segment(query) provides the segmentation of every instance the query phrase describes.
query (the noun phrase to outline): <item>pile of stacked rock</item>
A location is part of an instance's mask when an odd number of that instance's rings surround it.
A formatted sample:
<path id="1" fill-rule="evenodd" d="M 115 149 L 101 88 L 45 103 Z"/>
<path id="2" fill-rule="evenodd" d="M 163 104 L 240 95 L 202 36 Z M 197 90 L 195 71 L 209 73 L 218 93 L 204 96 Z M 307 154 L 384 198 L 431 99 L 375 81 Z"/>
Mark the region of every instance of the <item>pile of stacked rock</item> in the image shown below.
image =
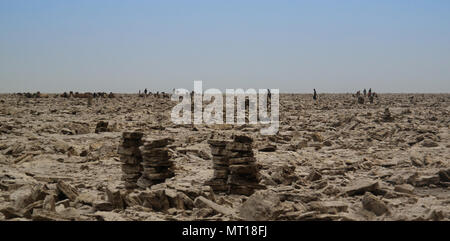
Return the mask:
<path id="1" fill-rule="evenodd" d="M 393 118 L 390 112 L 389 108 L 385 108 L 385 110 L 382 116 L 382 121 L 386 122 L 390 122 L 393 121 Z"/>
<path id="2" fill-rule="evenodd" d="M 99 121 L 96 126 L 95 133 L 106 132 L 108 131 L 108 122 L 106 121 Z"/>
<path id="3" fill-rule="evenodd" d="M 174 141 L 169 138 L 164 138 L 160 139 L 145 139 L 143 144 L 140 148 L 141 153 L 142 157 L 142 175 L 138 182 L 138 187 L 145 188 L 155 184 L 161 183 L 165 181 L 165 179 L 170 178 L 174 176 L 174 164 L 170 157 L 171 157 L 167 145 Z"/>
<path id="4" fill-rule="evenodd" d="M 364 104 L 365 100 L 363 96 L 358 96 L 358 103 L 360 104 Z"/>
<path id="5" fill-rule="evenodd" d="M 142 144 L 143 133 L 139 132 L 124 132 L 121 145 L 119 145 L 118 152 L 120 156 L 120 162 L 122 162 L 122 169 L 123 173 L 122 180 L 125 181 L 125 189 L 133 189 L 137 187 L 137 181 L 141 175 L 142 168 L 141 165 L 142 157 L 139 148 Z"/>
<path id="6" fill-rule="evenodd" d="M 231 193 L 232 194 L 251 195 L 255 189 L 260 189 L 264 187 L 259 184 L 259 171 L 256 164 L 256 160 L 253 153 L 252 146 L 253 141 L 250 137 L 244 136 L 235 136 L 234 141 L 212 140 L 207 141 L 210 145 L 213 158 L 213 165 L 214 173 L 213 178 L 207 181 L 206 185 L 209 185 L 214 191 Z"/>
<path id="7" fill-rule="evenodd" d="M 234 194 L 249 195 L 253 194 L 254 190 L 262 188 L 262 186 L 258 184 L 259 182 L 259 172 L 254 155 L 252 148 L 253 141 L 250 137 L 244 136 L 235 136 L 233 142 L 228 143 L 226 147 L 228 158 L 229 169 L 229 173 L 227 183 L 229 187 L 229 193 Z"/>
<path id="8" fill-rule="evenodd" d="M 229 171 L 228 158 L 226 147 L 229 141 L 212 139 L 208 141 L 209 146 L 210 145 L 212 157 L 214 173 L 213 178 L 207 181 L 206 185 L 209 185 L 214 191 L 219 192 L 228 192 L 229 190 L 227 183 Z"/>

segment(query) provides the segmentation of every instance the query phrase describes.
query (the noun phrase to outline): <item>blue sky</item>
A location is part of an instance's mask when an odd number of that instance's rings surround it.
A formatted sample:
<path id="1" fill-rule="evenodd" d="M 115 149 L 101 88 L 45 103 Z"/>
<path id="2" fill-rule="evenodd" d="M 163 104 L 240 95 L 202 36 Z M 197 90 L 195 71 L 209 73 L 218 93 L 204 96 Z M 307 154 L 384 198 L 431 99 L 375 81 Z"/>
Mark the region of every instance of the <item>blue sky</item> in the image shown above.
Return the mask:
<path id="1" fill-rule="evenodd" d="M 193 80 L 204 80 L 204 88 L 277 88 L 284 92 L 310 92 L 314 87 L 320 92 L 351 92 L 368 87 L 378 92 L 450 92 L 450 1 L 444 0 L 345 1 L 331 0 L 301 1 L 183 1 L 49 0 L 34 1 L 24 0 L 0 0 L 0 92 L 14 92 L 37 91 L 45 92 L 80 91 L 135 92 L 144 88 L 167 91 L 177 88 L 193 89 Z"/>

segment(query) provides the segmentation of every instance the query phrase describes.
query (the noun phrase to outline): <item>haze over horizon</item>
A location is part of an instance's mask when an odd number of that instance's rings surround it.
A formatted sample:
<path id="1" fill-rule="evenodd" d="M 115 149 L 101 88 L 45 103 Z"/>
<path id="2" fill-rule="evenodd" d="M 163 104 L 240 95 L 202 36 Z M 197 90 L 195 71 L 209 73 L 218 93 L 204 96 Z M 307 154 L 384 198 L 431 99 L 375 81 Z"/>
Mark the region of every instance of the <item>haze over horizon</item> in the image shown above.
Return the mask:
<path id="1" fill-rule="evenodd" d="M 0 93 L 15 92 L 40 92 L 52 93 L 73 91 L 86 92 L 100 91 L 105 92 L 135 93 L 146 88 L 150 91 L 170 91 L 174 88 L 193 89 L 193 80 L 203 80 L 203 89 L 214 88 L 222 89 L 277 88 L 283 93 L 310 93 L 314 87 L 320 93 L 347 93 L 366 88 L 381 93 L 450 93 L 450 0 L 349 1 L 320 0 L 316 1 L 143 1 L 93 0 L 65 1 L 49 0 L 37 1 L 15 0 L 0 0 Z"/>

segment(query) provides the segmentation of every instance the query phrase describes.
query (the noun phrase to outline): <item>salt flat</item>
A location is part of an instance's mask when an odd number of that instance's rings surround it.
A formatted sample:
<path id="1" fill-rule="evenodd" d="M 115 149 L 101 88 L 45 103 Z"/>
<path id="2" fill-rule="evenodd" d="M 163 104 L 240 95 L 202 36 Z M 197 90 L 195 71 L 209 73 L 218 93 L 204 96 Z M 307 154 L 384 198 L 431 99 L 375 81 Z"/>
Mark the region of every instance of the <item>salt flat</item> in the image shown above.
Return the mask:
<path id="1" fill-rule="evenodd" d="M 280 94 L 280 127 L 277 135 L 263 136 L 259 134 L 260 125 L 174 125 L 170 118 L 171 108 L 177 104 L 164 96 L 149 95 L 145 98 L 130 94 L 119 94 L 92 99 L 89 106 L 87 98 L 66 98 L 49 95 L 44 98 L 32 98 L 4 93 L 0 98 L 0 220 L 244 220 L 449 220 L 450 148 L 449 126 L 450 122 L 450 94 L 379 94 L 371 104 L 367 97 L 363 105 L 351 94 L 320 94 L 316 102 L 307 94 Z M 171 137 L 174 141 L 168 146 L 174 163 L 175 176 L 147 189 L 126 190 L 123 183 L 120 156 L 117 152 L 124 131 L 137 131 L 143 132 L 146 138 Z M 259 184 L 265 187 L 250 196 L 215 192 L 206 183 L 213 175 L 213 165 L 209 139 L 231 140 L 234 135 L 245 135 L 253 138 L 253 151 L 259 171 Z M 97 122 L 108 122 L 107 128 L 96 132 Z"/>

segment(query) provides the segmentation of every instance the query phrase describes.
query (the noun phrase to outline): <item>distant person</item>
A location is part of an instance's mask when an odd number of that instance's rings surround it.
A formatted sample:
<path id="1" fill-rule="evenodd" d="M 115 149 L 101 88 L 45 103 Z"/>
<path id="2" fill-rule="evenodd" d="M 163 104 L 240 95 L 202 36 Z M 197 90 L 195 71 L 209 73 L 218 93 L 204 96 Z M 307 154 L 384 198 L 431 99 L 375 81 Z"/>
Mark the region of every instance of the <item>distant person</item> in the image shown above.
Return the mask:
<path id="1" fill-rule="evenodd" d="M 369 88 L 368 95 L 368 97 L 371 97 L 372 93 L 371 88 Z"/>
<path id="2" fill-rule="evenodd" d="M 148 93 L 147 88 L 145 88 L 144 93 L 146 95 L 147 95 L 147 91 Z"/>
<path id="3" fill-rule="evenodd" d="M 268 112 L 271 111 L 271 93 L 270 89 L 267 89 L 267 100 L 266 105 L 267 105 L 266 107 Z"/>
<path id="4" fill-rule="evenodd" d="M 317 100 L 317 94 L 315 89 L 313 89 L 314 93 L 313 94 L 313 100 Z"/>
<path id="5" fill-rule="evenodd" d="M 365 88 L 364 87 L 363 94 L 365 97 L 367 92 Z"/>

